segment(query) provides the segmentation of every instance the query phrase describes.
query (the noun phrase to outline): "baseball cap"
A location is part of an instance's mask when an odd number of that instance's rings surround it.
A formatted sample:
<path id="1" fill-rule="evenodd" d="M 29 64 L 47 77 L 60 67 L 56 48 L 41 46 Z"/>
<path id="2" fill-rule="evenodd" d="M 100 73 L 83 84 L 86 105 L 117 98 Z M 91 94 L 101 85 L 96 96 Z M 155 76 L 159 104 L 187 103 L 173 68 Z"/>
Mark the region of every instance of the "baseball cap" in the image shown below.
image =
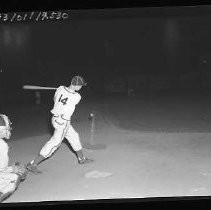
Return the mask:
<path id="1" fill-rule="evenodd" d="M 79 76 L 74 76 L 71 81 L 71 85 L 78 86 L 85 86 L 88 84 L 84 81 L 83 77 Z"/>

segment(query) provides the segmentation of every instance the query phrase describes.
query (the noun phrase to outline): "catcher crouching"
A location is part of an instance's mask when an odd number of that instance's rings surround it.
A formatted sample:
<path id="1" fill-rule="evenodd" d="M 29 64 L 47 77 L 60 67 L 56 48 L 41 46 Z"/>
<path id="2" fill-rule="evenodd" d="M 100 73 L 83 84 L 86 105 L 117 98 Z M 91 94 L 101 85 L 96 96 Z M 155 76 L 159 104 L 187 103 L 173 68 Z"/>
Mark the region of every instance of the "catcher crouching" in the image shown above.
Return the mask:
<path id="1" fill-rule="evenodd" d="M 17 188 L 20 183 L 21 182 L 26 179 L 27 171 L 25 167 L 22 163 L 18 162 L 11 166 L 8 166 L 9 161 L 9 157 L 8 155 L 9 149 L 8 145 L 5 140 L 6 140 L 10 139 L 11 135 L 11 123 L 9 119 L 6 115 L 2 114 L 0 114 L 0 203 L 3 201 L 16 191 Z"/>

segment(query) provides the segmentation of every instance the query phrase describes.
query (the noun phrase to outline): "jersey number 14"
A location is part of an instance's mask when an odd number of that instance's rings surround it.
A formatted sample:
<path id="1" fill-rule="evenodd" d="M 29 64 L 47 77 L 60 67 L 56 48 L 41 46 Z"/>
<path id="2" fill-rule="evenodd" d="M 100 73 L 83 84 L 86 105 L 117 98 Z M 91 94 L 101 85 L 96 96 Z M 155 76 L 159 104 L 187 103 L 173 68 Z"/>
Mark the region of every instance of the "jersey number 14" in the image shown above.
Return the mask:
<path id="1" fill-rule="evenodd" d="M 66 97 L 67 98 L 62 98 L 63 95 L 61 95 L 59 99 L 59 103 L 60 102 L 64 105 L 68 104 L 67 103 L 68 98 Z"/>

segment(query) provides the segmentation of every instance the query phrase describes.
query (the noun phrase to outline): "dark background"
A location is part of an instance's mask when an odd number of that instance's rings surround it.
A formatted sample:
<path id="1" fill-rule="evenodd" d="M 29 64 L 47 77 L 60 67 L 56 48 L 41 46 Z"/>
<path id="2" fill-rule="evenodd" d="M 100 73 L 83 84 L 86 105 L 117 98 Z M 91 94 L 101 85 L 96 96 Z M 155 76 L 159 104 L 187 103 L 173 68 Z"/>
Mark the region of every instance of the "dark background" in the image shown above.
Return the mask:
<path id="1" fill-rule="evenodd" d="M 115 95 L 128 96 L 128 91 L 131 87 L 136 96 L 148 96 L 162 94 L 209 94 L 211 76 L 210 72 L 211 52 L 210 38 L 211 32 L 211 6 L 197 6 L 195 7 L 181 7 L 127 8 L 92 10 L 73 10 L 71 19 L 66 21 L 40 21 L 6 23 L 1 22 L 0 29 L 0 79 L 1 103 L 2 109 L 9 104 L 35 103 L 35 91 L 23 90 L 21 86 L 29 84 L 34 85 L 58 87 L 60 85 L 70 85 L 71 77 L 77 74 L 82 75 L 89 85 L 81 91 L 86 98 L 94 98 Z M 51 103 L 54 91 L 41 91 L 42 103 Z"/>

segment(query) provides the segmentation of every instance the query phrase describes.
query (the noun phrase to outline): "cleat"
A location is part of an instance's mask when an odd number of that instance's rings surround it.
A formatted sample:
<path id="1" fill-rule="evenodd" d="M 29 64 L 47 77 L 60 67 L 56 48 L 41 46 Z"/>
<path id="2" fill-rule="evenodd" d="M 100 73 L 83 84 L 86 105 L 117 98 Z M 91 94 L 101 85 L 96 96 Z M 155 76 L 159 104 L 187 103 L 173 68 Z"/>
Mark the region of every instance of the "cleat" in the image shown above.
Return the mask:
<path id="1" fill-rule="evenodd" d="M 28 163 L 26 167 L 26 169 L 34 174 L 40 174 L 43 173 L 39 170 L 38 170 L 36 166 L 34 166 L 30 163 Z"/>
<path id="2" fill-rule="evenodd" d="M 90 163 L 95 161 L 86 157 L 82 158 L 84 159 L 78 159 L 79 164 L 85 164 Z"/>

